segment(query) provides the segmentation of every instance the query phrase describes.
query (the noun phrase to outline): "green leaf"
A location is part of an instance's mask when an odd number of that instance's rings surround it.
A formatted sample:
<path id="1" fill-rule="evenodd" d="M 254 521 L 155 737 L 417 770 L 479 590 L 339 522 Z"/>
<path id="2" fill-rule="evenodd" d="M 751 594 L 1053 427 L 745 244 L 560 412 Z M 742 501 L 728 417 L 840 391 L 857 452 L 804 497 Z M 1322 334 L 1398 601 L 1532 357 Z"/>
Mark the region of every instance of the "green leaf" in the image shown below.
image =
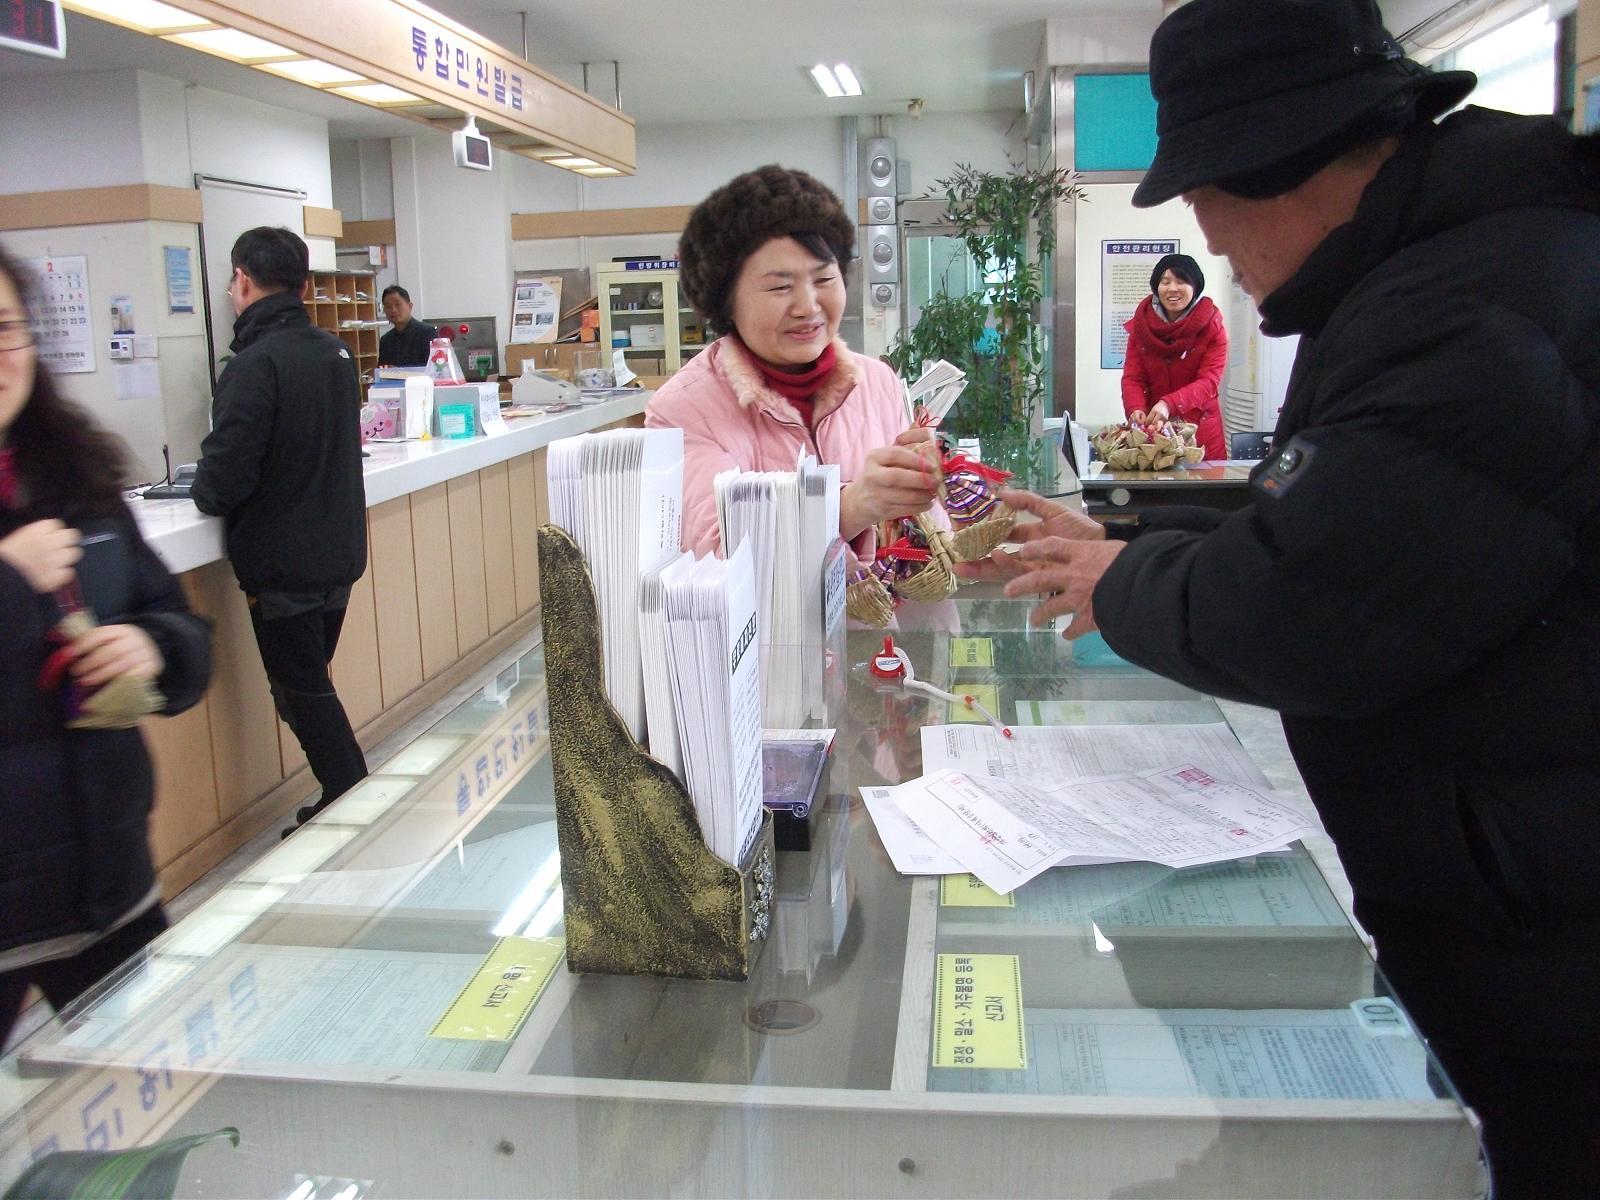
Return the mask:
<path id="1" fill-rule="evenodd" d="M 36 1161 L 6 1190 L 1 1200 L 121 1200 L 126 1197 L 155 1198 L 173 1197 L 183 1162 L 192 1149 L 211 1141 L 226 1137 L 236 1148 L 240 1141 L 239 1129 L 228 1127 L 210 1132 L 182 1137 L 120 1152 L 66 1151 L 51 1153 Z"/>

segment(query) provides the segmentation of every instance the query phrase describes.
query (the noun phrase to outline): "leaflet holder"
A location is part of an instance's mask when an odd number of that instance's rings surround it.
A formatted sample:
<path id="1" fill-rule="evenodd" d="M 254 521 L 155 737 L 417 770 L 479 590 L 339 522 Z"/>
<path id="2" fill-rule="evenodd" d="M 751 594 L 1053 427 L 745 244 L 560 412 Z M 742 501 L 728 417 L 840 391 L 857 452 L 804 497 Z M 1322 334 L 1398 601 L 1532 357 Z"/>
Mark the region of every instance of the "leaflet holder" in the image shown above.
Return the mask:
<path id="1" fill-rule="evenodd" d="M 771 926 L 775 868 L 773 821 L 769 812 L 745 860 L 736 871 L 706 846 L 694 806 L 681 780 L 635 742 L 604 691 L 600 629 L 594 590 L 581 550 L 566 531 L 548 523 L 539 529 L 540 586 L 550 711 L 550 734 L 569 970 L 583 972 L 731 980 L 747 980 Z"/>

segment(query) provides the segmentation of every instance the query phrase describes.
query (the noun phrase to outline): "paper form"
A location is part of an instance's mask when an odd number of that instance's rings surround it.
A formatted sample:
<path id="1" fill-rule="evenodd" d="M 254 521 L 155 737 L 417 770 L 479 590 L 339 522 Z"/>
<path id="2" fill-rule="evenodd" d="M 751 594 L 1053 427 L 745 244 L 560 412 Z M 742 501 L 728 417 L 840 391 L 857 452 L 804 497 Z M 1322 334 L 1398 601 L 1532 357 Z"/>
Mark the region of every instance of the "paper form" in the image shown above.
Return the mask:
<path id="1" fill-rule="evenodd" d="M 1022 785 L 994 779 L 975 779 L 959 772 L 941 771 L 890 789 L 891 799 L 924 833 L 990 888 L 1002 896 L 1062 860 L 1070 853 L 1037 823 L 1030 823 L 1026 815 L 1040 794 Z"/>
<path id="2" fill-rule="evenodd" d="M 1414 1036 L 1372 1036 L 1349 1010 L 1072 1010 L 1026 1008 L 1027 1068 L 1025 1070 L 935 1070 L 930 1073 L 930 1091 L 1134 1097 L 1192 1097 L 1212 1099 L 1300 1099 L 1427 1100 L 1436 1095 L 1427 1082 L 1426 1051 Z"/>
<path id="3" fill-rule="evenodd" d="M 944 769 L 1013 780 L 1041 781 L 1042 786 L 1057 786 L 1081 779 L 1140 772 L 1181 763 L 1194 763 L 1215 777 L 1265 788 L 1270 785 L 1226 724 L 1189 725 L 1046 726 L 1014 728 L 1012 738 L 1003 738 L 992 727 L 959 725 L 925 726 L 920 730 L 924 771 L 929 774 Z"/>
<path id="4" fill-rule="evenodd" d="M 943 850 L 919 828 L 895 803 L 889 787 L 867 787 L 861 789 L 861 794 L 878 833 L 897 871 L 906 875 L 933 874 L 944 875 L 964 870 L 958 860 Z"/>
<path id="5" fill-rule="evenodd" d="M 1213 700 L 1097 700 L 1067 701 L 1061 700 L 1017 701 L 1015 705 L 1015 725 L 1023 726 L 1090 725 L 1199 725 L 1224 722 L 1224 717 Z"/>

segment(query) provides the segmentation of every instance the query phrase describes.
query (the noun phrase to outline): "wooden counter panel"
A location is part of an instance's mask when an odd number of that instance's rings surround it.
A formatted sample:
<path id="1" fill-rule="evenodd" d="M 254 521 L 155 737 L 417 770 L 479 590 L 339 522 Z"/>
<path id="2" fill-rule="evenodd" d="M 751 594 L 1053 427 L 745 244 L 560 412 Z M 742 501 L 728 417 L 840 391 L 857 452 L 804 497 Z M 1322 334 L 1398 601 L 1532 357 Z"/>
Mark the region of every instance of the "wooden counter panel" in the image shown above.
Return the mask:
<path id="1" fill-rule="evenodd" d="M 456 611 L 456 624 L 459 653 L 464 654 L 487 640 L 489 630 L 484 560 L 484 526 L 478 477 L 476 473 L 446 482 L 449 520 L 449 536 Z"/>
<path id="2" fill-rule="evenodd" d="M 539 584 L 537 551 L 538 509 L 536 495 L 542 495 L 543 481 L 538 476 L 535 465 L 542 466 L 543 451 L 514 458 L 508 464 L 509 505 L 511 514 L 512 560 L 516 606 L 519 615 L 529 612 L 539 605 Z"/>
<path id="3" fill-rule="evenodd" d="M 430 679 L 459 658 L 454 588 L 452 578 L 449 515 L 445 483 L 412 494 L 409 498 L 415 558 L 423 678 Z"/>
<path id="4" fill-rule="evenodd" d="M 488 624 L 488 631 L 493 634 L 506 627 L 519 615 L 515 586 L 508 463 L 499 463 L 478 472 L 482 513 L 483 544 Z"/>
<path id="5" fill-rule="evenodd" d="M 416 689 L 423 681 L 422 645 L 418 612 L 418 591 L 409 497 L 402 497 L 368 509 L 369 546 L 383 707 L 388 708 Z"/>
<path id="6" fill-rule="evenodd" d="M 284 778 L 277 734 L 277 718 L 251 626 L 246 603 L 227 561 L 208 564 L 183 577 L 192 583 L 195 608 L 213 620 L 213 674 L 207 697 L 210 751 L 215 773 L 220 816 L 223 822 L 233 817 Z"/>
<path id="7" fill-rule="evenodd" d="M 150 820 L 150 840 L 153 859 L 158 868 L 168 864 L 222 823 L 211 746 L 210 718 L 204 701 L 178 716 L 150 718 L 141 725 L 155 768 L 155 801 Z"/>
<path id="8" fill-rule="evenodd" d="M 335 686 L 353 728 L 358 730 L 382 712 L 384 707 L 380 678 L 380 656 L 374 602 L 374 590 L 370 557 L 367 570 L 353 587 L 331 672 Z"/>

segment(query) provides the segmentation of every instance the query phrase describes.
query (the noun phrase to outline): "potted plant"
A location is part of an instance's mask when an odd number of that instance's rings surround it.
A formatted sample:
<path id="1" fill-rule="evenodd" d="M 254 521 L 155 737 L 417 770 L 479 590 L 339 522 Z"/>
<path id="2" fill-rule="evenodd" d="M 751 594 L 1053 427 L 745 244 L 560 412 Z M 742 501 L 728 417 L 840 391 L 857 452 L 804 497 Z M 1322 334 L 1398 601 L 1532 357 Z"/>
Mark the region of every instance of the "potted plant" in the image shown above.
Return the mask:
<path id="1" fill-rule="evenodd" d="M 885 359 L 904 377 L 914 378 L 924 361 L 944 358 L 966 371 L 969 384 L 944 425 L 950 434 L 981 439 L 984 460 L 1028 480 L 1045 472 L 1053 448 L 1036 434 L 1035 421 L 1046 395 L 1050 370 L 1040 318 L 1045 282 L 1055 247 L 1054 215 L 1057 204 L 1084 196 L 1070 169 L 1046 171 L 1017 168 L 1006 174 L 982 172 L 960 163 L 951 176 L 934 184 L 947 200 L 947 217 L 986 279 L 983 290 L 965 295 L 934 294 L 922 309 L 916 327 L 901 331 Z"/>

